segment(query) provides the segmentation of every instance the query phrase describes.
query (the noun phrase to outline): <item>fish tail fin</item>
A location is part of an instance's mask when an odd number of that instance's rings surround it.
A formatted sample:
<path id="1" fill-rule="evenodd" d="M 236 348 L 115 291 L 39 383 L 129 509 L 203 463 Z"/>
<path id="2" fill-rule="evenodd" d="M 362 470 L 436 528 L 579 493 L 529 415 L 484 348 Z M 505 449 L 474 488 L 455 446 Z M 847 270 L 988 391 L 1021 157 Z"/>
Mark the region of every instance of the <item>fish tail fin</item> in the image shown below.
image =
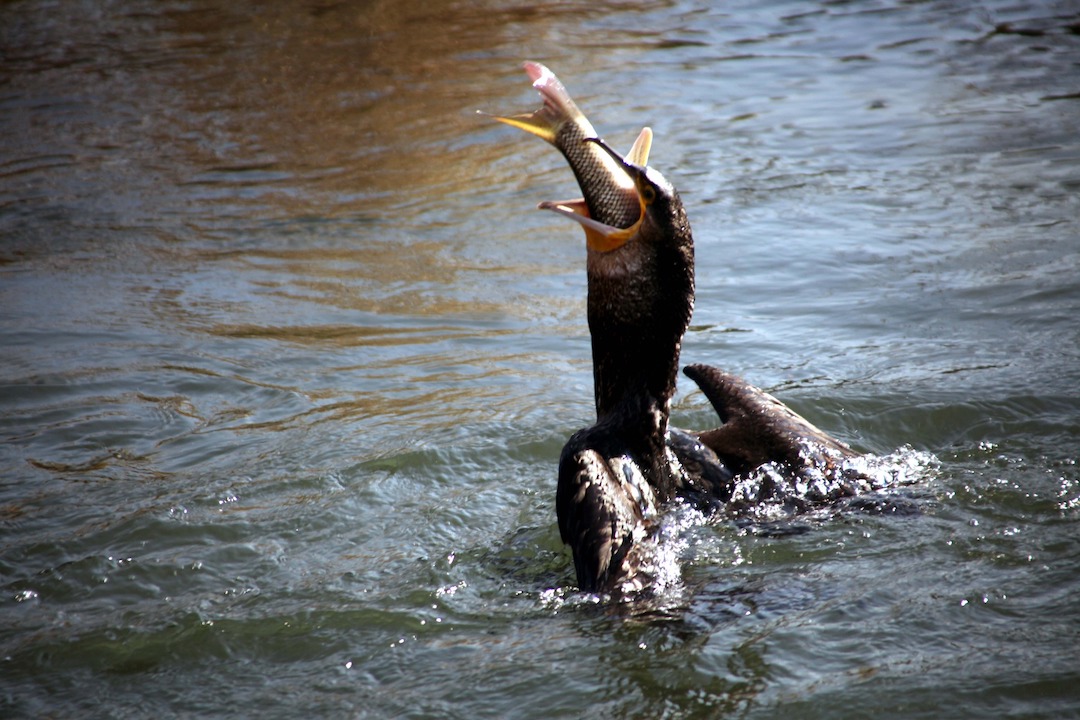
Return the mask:
<path id="1" fill-rule="evenodd" d="M 540 63 L 526 61 L 523 67 L 533 82 L 533 86 L 540 94 L 544 103 L 542 107 L 532 113 L 512 116 L 488 115 L 493 119 L 523 130 L 554 144 L 559 129 L 569 121 L 579 126 L 584 136 L 591 137 L 596 135 L 595 130 L 570 96 L 565 87 L 552 71 Z"/>

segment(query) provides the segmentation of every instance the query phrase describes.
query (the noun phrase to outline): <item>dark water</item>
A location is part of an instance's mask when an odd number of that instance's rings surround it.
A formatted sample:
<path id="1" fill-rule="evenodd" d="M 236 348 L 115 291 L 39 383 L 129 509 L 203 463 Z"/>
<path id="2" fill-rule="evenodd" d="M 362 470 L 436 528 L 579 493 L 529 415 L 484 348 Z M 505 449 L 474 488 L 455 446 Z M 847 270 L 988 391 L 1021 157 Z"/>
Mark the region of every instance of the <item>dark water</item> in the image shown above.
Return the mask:
<path id="1" fill-rule="evenodd" d="M 1021 2 L 439 3 L 3 2 L 0 13 L 0 713 L 5 717 L 1077 717 L 1080 710 L 1080 93 L 1080 11 L 1075 2 Z M 575 194 L 572 176 L 553 149 L 472 113 L 530 111 L 538 102 L 519 66 L 526 57 L 550 64 L 608 139 L 623 148 L 646 123 L 657 132 L 652 161 L 682 190 L 698 240 L 698 305 L 682 358 L 738 371 L 859 448 L 909 467 L 916 514 L 824 513 L 779 536 L 727 523 L 672 519 L 684 582 L 661 606 L 640 612 L 597 605 L 578 594 L 554 524 L 554 466 L 565 438 L 592 419 L 581 231 L 534 204 Z M 707 402 L 682 384 L 674 419 L 684 427 L 711 423 Z"/>

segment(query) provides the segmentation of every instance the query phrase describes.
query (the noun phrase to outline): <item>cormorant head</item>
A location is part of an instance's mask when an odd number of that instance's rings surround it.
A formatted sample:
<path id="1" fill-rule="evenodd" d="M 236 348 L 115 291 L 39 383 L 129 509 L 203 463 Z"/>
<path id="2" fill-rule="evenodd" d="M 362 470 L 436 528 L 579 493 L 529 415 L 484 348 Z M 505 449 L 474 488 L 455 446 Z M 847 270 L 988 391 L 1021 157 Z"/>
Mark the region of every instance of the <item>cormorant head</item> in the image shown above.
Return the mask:
<path id="1" fill-rule="evenodd" d="M 539 207 L 557 212 L 574 220 L 583 226 L 586 234 L 587 246 L 591 253 L 612 253 L 628 245 L 664 243 L 674 247 L 692 247 L 690 230 L 681 201 L 676 190 L 659 171 L 647 165 L 653 134 L 647 126 L 640 133 L 631 150 L 625 158 L 599 138 L 587 137 L 581 142 L 595 144 L 614 161 L 615 165 L 607 182 L 613 185 L 632 184 L 639 207 L 638 218 L 626 227 L 616 227 L 593 219 L 583 201 L 543 202 Z"/>

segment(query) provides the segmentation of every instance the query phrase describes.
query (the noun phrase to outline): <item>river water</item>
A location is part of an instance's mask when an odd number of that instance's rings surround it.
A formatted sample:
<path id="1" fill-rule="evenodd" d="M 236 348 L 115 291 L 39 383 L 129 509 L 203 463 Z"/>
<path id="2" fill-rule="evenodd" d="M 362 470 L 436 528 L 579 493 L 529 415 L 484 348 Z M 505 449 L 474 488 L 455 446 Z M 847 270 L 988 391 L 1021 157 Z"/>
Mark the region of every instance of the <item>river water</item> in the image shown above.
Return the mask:
<path id="1" fill-rule="evenodd" d="M 865 718 L 1080 717 L 1080 11 L 1075 2 L 818 1 L 760 2 L 260 2 L 38 1 L 0 4 L 0 716 L 11 717 Z M 675 517 L 671 540 L 683 569 L 681 585 L 652 607 L 616 607 L 579 594 L 554 519 L 555 468 L 563 442 L 593 417 L 581 230 L 534 204 L 575 195 L 573 176 L 553 148 L 473 113 L 531 111 L 538 101 L 519 65 L 527 58 L 550 65 L 607 139 L 625 150 L 643 124 L 657 132 L 651 162 L 680 188 L 696 233 L 699 296 L 682 360 L 723 366 L 772 391 L 812 421 L 906 473 L 898 512 L 825 511 L 779 528 Z M 706 399 L 681 382 L 674 422 L 697 429 L 713 423 Z"/>

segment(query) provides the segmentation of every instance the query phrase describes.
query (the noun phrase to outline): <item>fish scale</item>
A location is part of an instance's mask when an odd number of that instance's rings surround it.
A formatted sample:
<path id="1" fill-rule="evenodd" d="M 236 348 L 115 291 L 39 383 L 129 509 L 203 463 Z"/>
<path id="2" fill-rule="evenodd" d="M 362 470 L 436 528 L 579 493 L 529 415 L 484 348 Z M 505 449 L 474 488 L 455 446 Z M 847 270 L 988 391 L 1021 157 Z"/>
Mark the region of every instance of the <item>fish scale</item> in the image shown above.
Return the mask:
<path id="1" fill-rule="evenodd" d="M 625 175 L 621 168 L 613 168 L 610 158 L 596 143 L 586 142 L 586 137 L 596 137 L 595 134 L 587 136 L 577 124 L 571 121 L 564 124 L 557 133 L 554 144 L 562 153 L 568 162 L 581 189 L 591 218 L 620 229 L 628 227 L 639 219 L 641 209 L 636 191 L 618 184 L 619 175 Z"/>

